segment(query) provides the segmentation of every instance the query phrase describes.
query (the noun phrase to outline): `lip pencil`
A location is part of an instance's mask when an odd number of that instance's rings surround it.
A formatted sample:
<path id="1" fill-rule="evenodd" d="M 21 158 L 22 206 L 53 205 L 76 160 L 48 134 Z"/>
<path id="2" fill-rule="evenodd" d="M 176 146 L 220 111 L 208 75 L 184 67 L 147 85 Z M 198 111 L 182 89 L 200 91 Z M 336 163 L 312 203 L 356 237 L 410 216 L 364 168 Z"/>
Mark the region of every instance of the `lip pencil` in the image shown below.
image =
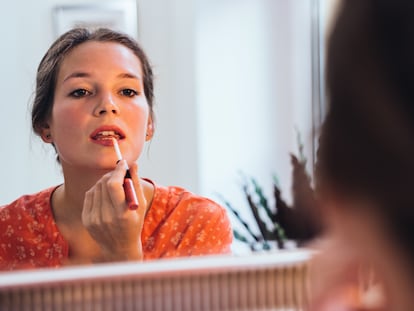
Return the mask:
<path id="1" fill-rule="evenodd" d="M 127 165 L 127 169 L 123 185 L 126 201 L 128 206 L 130 210 L 134 210 L 138 208 L 138 201 L 136 193 L 134 188 L 133 183 L 128 166 Z M 117 139 L 113 138 L 112 137 L 113 144 L 118 160 L 118 162 L 123 159 L 122 155 L 120 151 Z"/>

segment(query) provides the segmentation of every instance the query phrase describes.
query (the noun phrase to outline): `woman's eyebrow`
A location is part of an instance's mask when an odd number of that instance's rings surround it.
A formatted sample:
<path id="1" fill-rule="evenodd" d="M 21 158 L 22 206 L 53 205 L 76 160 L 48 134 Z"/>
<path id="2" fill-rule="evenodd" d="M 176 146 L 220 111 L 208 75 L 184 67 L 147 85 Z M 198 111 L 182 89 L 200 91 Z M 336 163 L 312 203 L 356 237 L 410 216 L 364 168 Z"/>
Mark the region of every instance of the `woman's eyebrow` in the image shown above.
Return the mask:
<path id="1" fill-rule="evenodd" d="M 73 72 L 64 78 L 63 82 L 73 78 L 79 78 L 88 77 L 92 76 L 89 73 L 85 72 Z M 134 74 L 127 72 L 123 73 L 119 73 L 121 74 L 117 75 L 117 78 L 126 79 L 132 79 L 136 80 L 141 81 L 142 79 L 141 75 Z"/>
<path id="2" fill-rule="evenodd" d="M 138 80 L 142 80 L 142 79 L 141 75 L 138 75 L 126 72 L 127 73 L 122 73 L 117 76 L 119 78 L 134 79 Z"/>
<path id="3" fill-rule="evenodd" d="M 63 82 L 64 82 L 72 78 L 76 78 L 89 77 L 90 75 L 89 73 L 83 72 L 74 72 L 70 74 L 64 78 Z"/>

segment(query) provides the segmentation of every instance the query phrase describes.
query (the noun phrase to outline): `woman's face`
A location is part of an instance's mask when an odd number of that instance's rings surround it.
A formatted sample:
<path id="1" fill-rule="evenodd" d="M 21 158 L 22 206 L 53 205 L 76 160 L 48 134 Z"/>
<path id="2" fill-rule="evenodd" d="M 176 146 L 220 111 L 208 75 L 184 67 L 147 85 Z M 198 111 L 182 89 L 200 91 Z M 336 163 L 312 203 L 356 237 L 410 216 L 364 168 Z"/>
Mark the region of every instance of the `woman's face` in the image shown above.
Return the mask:
<path id="1" fill-rule="evenodd" d="M 49 127 L 50 139 L 54 144 L 63 168 L 88 168 L 109 170 L 115 166 L 117 159 L 112 142 L 111 137 L 115 137 L 118 141 L 123 157 L 130 163 L 137 160 L 142 151 L 148 129 L 151 131 L 152 121 L 149 115 L 149 109 L 144 92 L 142 68 L 140 60 L 130 49 L 118 43 L 89 41 L 76 47 L 64 58 L 58 73 L 51 118 L 48 123 Z"/>

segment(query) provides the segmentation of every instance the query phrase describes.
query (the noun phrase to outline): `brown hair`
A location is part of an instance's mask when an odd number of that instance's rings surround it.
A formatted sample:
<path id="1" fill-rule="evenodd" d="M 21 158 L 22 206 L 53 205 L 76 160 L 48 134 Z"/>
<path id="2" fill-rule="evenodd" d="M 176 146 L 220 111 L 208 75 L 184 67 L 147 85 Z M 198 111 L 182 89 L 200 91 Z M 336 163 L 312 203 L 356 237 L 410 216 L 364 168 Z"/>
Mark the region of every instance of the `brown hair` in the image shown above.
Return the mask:
<path id="1" fill-rule="evenodd" d="M 383 219 L 391 236 L 414 258 L 414 199 L 412 187 L 414 172 L 414 50 L 414 2 L 410 0 L 345 0 L 329 40 L 327 56 L 327 72 L 328 112 L 321 132 L 316 173 L 319 190 L 329 189 L 349 198 L 367 199 L 374 203 L 375 213 Z"/>
<path id="2" fill-rule="evenodd" d="M 121 44 L 130 49 L 141 61 L 144 79 L 144 91 L 150 110 L 150 116 L 154 120 L 153 105 L 154 96 L 153 83 L 153 74 L 151 66 L 145 53 L 136 41 L 127 35 L 119 32 L 104 28 L 98 29 L 92 32 L 83 28 L 75 28 L 61 35 L 51 46 L 42 59 L 38 67 L 36 81 L 35 97 L 32 109 L 32 127 L 35 133 L 40 135 L 41 131 L 46 125 L 52 111 L 57 77 L 62 61 L 71 50 L 82 43 L 90 41 L 107 42 L 113 42 Z"/>

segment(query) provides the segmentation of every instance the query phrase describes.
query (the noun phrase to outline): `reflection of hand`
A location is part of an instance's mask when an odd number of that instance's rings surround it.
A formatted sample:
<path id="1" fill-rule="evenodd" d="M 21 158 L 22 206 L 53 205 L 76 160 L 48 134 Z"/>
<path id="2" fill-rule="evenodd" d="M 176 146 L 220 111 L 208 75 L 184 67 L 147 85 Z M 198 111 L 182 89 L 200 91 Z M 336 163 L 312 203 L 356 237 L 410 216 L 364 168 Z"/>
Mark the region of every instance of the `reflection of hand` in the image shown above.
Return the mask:
<path id="1" fill-rule="evenodd" d="M 134 260 L 140 260 L 143 258 L 141 241 L 141 233 L 143 225 L 144 217 L 147 206 L 141 185 L 138 176 L 136 163 L 131 167 L 130 172 L 138 198 L 139 205 L 138 209 L 132 211 L 127 208 L 123 186 L 124 178 L 127 167 L 125 160 L 121 160 L 117 165 L 115 170 L 104 175 L 91 189 L 86 192 L 85 197 L 82 214 L 82 222 L 85 227 L 93 239 L 98 243 L 101 248 L 102 256 L 96 260 L 103 261 Z"/>

